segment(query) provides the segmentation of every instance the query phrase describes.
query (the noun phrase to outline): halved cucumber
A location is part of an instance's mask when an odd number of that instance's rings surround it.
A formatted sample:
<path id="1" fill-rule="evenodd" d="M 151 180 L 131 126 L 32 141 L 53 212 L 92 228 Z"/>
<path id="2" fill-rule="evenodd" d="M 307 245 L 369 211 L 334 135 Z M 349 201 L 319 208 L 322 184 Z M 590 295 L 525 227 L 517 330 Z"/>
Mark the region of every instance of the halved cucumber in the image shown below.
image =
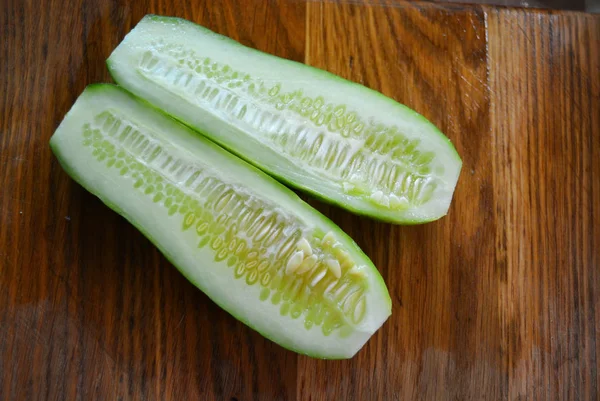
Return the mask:
<path id="1" fill-rule="evenodd" d="M 66 171 L 79 183 L 143 232 L 184 275 L 218 304 L 240 320 L 286 348 L 312 356 L 326 358 L 347 358 L 355 354 L 391 313 L 391 302 L 385 285 L 379 273 L 354 242 L 335 225 L 278 182 L 204 138 L 137 100 L 123 89 L 106 84 L 89 86 L 68 113 L 51 140 L 51 147 Z"/>
<path id="2" fill-rule="evenodd" d="M 112 76 L 119 84 L 194 128 L 226 148 L 282 181 L 356 213 L 395 223 L 421 223 L 437 219 L 447 213 L 462 164 L 461 160 L 451 143 L 435 126 L 414 111 L 374 91 L 321 70 L 254 50 L 193 23 L 178 18 L 146 16 L 126 37 L 107 61 Z"/>

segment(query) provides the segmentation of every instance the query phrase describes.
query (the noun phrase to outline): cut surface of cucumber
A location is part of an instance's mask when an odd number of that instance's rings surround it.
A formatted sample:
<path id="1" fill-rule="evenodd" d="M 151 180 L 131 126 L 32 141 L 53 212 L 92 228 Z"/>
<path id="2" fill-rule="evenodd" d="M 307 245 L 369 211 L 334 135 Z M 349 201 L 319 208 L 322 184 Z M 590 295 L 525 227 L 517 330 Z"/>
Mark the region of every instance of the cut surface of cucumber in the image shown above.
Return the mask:
<path id="1" fill-rule="evenodd" d="M 447 213 L 462 165 L 461 160 L 450 141 L 430 122 L 414 111 L 377 92 L 319 69 L 257 51 L 188 21 L 172 17 L 146 16 L 126 37 L 107 60 L 110 72 L 118 83 L 281 181 L 354 212 L 390 222 L 405 224 L 421 223 L 438 219 Z"/>
<path id="2" fill-rule="evenodd" d="M 75 180 L 143 232 L 187 278 L 224 309 L 268 338 L 291 350 L 321 358 L 347 358 L 355 354 L 391 313 L 391 302 L 383 280 L 369 259 L 352 240 L 334 224 L 299 198 L 296 194 L 259 170 L 224 150 L 200 135 L 143 103 L 121 88 L 105 84 L 89 86 L 78 99 L 51 139 L 51 147 L 63 167 Z"/>

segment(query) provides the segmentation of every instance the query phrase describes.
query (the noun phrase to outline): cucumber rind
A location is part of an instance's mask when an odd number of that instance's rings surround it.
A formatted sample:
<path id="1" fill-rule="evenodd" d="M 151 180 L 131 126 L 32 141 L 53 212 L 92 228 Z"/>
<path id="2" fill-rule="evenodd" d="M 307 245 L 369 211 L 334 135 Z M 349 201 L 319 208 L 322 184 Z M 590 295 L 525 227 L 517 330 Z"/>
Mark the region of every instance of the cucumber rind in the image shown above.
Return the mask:
<path id="1" fill-rule="evenodd" d="M 346 359 L 355 354 L 326 354 L 313 352 L 309 349 L 297 347 L 293 342 L 280 338 L 260 329 L 250 320 L 230 309 L 220 299 L 213 297 L 201 281 L 196 280 L 190 275 L 176 262 L 177 258 L 140 224 L 136 219 L 131 216 L 122 208 L 99 191 L 82 176 L 76 167 L 72 166 L 69 160 L 69 156 L 57 141 L 57 137 L 53 136 L 50 142 L 50 146 L 64 170 L 78 183 L 88 191 L 97 197 L 110 208 L 122 216 L 135 227 L 158 248 L 169 261 L 193 284 L 208 295 L 215 303 L 242 322 L 265 337 L 292 351 L 316 358 L 329 359 Z M 386 304 L 381 306 L 387 310 L 388 317 L 391 312 L 391 300 L 381 276 L 369 260 L 352 239 L 348 237 L 328 219 L 317 211 L 313 210 L 312 216 L 332 227 L 337 228 L 337 234 L 343 239 L 344 244 L 352 248 L 356 253 L 361 254 L 368 263 L 369 275 L 374 281 L 378 291 L 382 291 Z M 267 176 L 258 169 L 228 154 L 217 145 L 198 135 L 174 121 L 171 123 L 176 124 L 196 137 L 213 150 L 229 157 L 232 161 L 242 164 L 251 171 L 267 180 L 278 187 L 287 198 L 301 205 L 307 206 L 297 195 Z M 138 103 L 142 103 L 133 95 L 121 88 L 106 84 L 95 84 L 87 87 L 81 97 L 92 95 L 97 91 L 114 91 L 126 96 Z M 71 110 L 62 122 L 70 118 Z M 60 125 L 57 132 L 61 129 Z"/>

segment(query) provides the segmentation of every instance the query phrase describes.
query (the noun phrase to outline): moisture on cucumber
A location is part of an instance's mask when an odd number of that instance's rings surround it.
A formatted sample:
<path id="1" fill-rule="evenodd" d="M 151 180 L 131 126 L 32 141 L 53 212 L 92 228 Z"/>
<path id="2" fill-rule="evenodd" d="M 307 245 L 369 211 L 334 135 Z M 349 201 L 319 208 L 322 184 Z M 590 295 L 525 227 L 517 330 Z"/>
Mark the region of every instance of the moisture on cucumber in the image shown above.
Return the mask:
<path id="1" fill-rule="evenodd" d="M 138 100 L 123 89 L 110 84 L 89 86 L 75 103 L 51 139 L 51 147 L 65 170 L 79 183 L 128 220 L 150 239 L 185 276 L 219 305 L 243 322 L 284 347 L 311 356 L 325 358 L 347 358 L 355 354 L 391 313 L 391 302 L 383 280 L 371 262 L 351 239 L 334 224 L 277 181 L 191 130 Z"/>
<path id="2" fill-rule="evenodd" d="M 193 23 L 178 18 L 147 16 L 126 37 L 107 61 L 112 76 L 121 85 L 283 182 L 354 212 L 390 222 L 405 224 L 421 223 L 438 219 L 447 213 L 458 178 L 462 163 L 453 145 L 435 126 L 414 111 L 377 92 L 318 69 L 257 51 Z"/>

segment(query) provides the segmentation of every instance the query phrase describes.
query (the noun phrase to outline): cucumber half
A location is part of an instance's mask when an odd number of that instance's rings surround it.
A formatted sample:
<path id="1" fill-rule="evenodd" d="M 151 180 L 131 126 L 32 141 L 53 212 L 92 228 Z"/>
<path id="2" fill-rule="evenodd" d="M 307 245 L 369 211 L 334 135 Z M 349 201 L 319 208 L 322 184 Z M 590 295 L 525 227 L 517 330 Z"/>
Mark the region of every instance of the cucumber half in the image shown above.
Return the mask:
<path id="1" fill-rule="evenodd" d="M 257 51 L 188 21 L 172 17 L 145 16 L 114 51 L 107 62 L 111 74 L 118 83 L 281 181 L 356 213 L 395 223 L 412 224 L 436 220 L 447 213 L 462 165 L 461 159 L 449 140 L 430 122 L 414 111 L 377 92 L 324 71 Z"/>
<path id="2" fill-rule="evenodd" d="M 143 232 L 185 276 L 219 305 L 240 320 L 280 345 L 303 354 L 324 358 L 348 358 L 355 354 L 391 313 L 391 301 L 382 278 L 369 259 L 345 233 L 283 185 L 189 129 L 139 101 L 126 91 L 113 85 L 101 84 L 89 86 L 78 99 L 51 139 L 51 147 L 65 170 L 79 183 Z"/>

